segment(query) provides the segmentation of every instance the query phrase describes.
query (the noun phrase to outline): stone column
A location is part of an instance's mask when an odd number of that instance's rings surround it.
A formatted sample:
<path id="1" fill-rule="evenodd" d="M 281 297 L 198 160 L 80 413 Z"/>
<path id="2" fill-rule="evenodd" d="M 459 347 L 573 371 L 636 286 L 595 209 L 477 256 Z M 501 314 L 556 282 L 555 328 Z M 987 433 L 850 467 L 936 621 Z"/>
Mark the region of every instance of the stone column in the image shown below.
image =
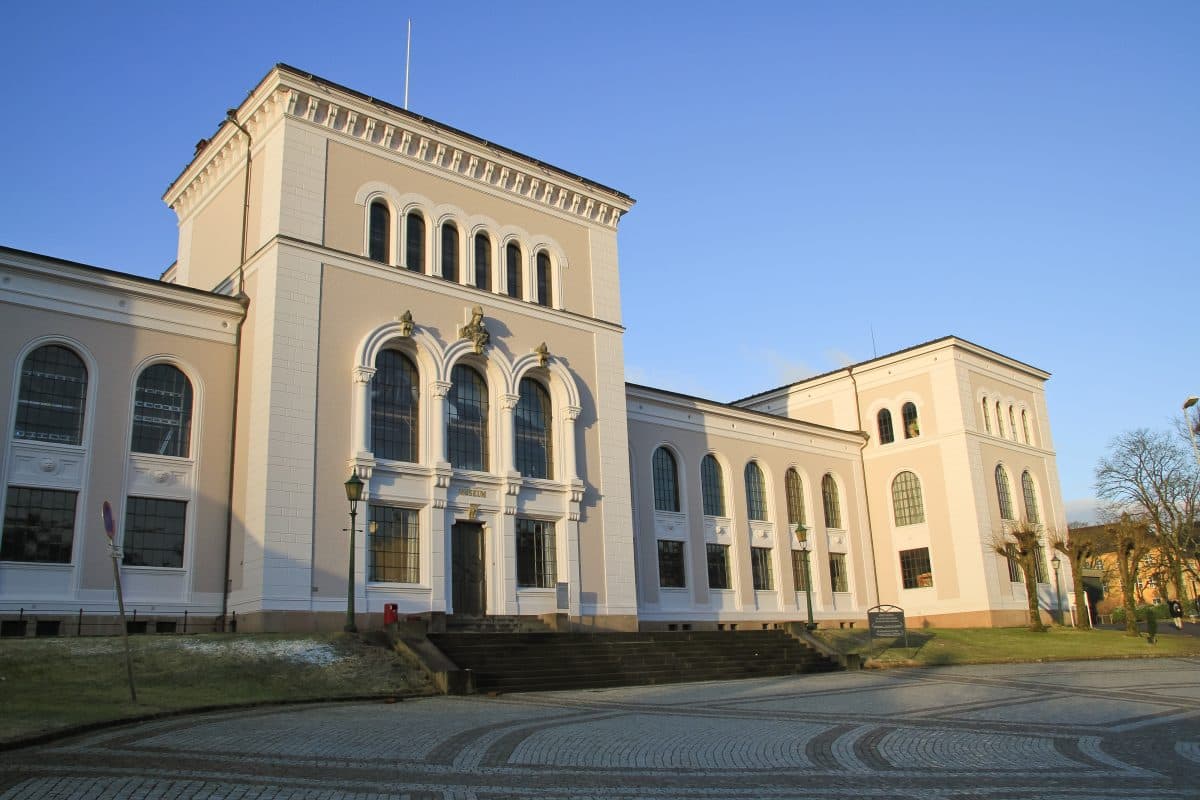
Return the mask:
<path id="1" fill-rule="evenodd" d="M 354 369 L 353 377 L 354 381 L 352 407 L 352 443 L 355 457 L 364 457 L 371 453 L 371 434 L 369 421 L 371 413 L 370 384 L 377 370 L 373 367 L 359 366 Z"/>

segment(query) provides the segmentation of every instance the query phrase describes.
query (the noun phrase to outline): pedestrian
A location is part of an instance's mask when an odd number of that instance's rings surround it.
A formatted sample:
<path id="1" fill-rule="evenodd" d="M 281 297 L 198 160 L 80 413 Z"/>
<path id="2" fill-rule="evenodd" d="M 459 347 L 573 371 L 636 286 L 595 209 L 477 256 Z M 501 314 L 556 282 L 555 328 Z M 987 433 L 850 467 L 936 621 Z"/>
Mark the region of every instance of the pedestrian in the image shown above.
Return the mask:
<path id="1" fill-rule="evenodd" d="M 1169 601 L 1169 611 L 1173 624 L 1177 629 L 1182 630 L 1183 626 L 1182 622 L 1183 610 L 1180 602 L 1178 599 Z"/>

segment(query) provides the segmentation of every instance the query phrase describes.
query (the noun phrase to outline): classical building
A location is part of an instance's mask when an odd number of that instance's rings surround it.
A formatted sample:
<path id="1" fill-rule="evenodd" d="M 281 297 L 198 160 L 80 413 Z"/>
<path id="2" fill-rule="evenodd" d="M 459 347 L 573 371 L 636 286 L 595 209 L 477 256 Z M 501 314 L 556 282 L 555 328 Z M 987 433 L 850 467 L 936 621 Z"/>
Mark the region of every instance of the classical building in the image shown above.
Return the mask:
<path id="1" fill-rule="evenodd" d="M 0 248 L 0 419 L 8 423 L 0 471 L 5 513 L 0 542 L 0 618 L 71 632 L 76 618 L 110 619 L 116 606 L 100 505 L 111 504 L 127 603 L 148 620 L 239 620 L 242 631 L 340 627 L 347 611 L 349 507 L 341 486 L 352 472 L 364 482 L 351 590 L 361 619 L 374 620 L 388 605 L 439 624 L 445 614 L 544 616 L 578 628 L 612 630 L 659 626 L 758 626 L 813 616 L 821 624 L 857 623 L 880 602 L 939 624 L 1019 624 L 1025 616 L 1021 578 L 992 543 L 1016 519 L 1066 529 L 1043 391 L 1047 373 L 953 336 L 727 404 L 625 383 L 616 228 L 634 201 L 623 193 L 290 67 L 278 65 L 198 150 L 163 198 L 179 217 L 178 258 L 158 282 Z"/>

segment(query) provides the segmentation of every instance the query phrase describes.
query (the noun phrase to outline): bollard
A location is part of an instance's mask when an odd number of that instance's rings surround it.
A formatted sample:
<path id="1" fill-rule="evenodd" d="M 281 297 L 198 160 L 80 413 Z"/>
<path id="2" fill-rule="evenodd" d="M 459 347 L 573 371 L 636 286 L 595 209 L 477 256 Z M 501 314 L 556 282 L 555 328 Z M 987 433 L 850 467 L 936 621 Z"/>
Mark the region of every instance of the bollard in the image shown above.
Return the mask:
<path id="1" fill-rule="evenodd" d="M 188 611 L 189 610 L 185 609 L 184 614 L 183 629 L 183 633 L 186 634 L 188 626 Z"/>
<path id="2" fill-rule="evenodd" d="M 77 636 L 82 636 L 83 614 L 83 610 L 81 607 L 78 612 L 77 632 Z"/>

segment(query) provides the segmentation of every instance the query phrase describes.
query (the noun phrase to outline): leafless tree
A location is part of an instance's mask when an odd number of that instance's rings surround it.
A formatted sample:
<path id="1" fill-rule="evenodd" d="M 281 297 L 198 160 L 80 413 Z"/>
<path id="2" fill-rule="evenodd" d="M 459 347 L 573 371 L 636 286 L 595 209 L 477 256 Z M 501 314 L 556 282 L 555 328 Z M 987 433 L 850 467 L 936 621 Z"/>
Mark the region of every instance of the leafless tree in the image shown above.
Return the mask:
<path id="1" fill-rule="evenodd" d="M 1074 532 L 1065 538 L 1057 532 L 1051 532 L 1049 536 L 1051 546 L 1071 561 L 1076 612 L 1076 627 L 1086 627 L 1079 622 L 1081 615 L 1089 614 L 1086 591 L 1083 582 L 1083 568 L 1096 554 L 1095 544 L 1091 538 Z"/>
<path id="2" fill-rule="evenodd" d="M 1041 632 L 1047 629 L 1041 619 L 1037 594 L 1037 552 L 1041 545 L 1041 531 L 1039 525 L 1023 521 L 1015 524 L 1003 533 L 995 536 L 992 543 L 993 551 L 1007 558 L 1015 558 L 1022 572 L 1027 595 L 1028 613 L 1028 627 L 1030 631 Z"/>

